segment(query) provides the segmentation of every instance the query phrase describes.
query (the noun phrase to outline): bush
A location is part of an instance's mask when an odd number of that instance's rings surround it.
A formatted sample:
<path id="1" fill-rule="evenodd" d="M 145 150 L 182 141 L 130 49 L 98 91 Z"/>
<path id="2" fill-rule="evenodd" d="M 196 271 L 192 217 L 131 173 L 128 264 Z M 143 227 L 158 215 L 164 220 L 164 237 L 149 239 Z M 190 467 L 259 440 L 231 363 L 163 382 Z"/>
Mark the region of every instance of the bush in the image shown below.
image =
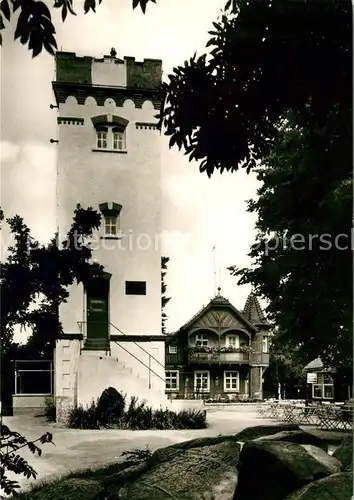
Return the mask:
<path id="1" fill-rule="evenodd" d="M 51 397 L 49 397 L 45 399 L 45 408 L 44 413 L 45 411 L 45 417 L 48 422 L 55 422 L 56 420 L 56 405 L 54 399 Z"/>
<path id="2" fill-rule="evenodd" d="M 67 423 L 68 427 L 72 428 L 89 429 L 98 429 L 104 427 L 113 426 L 122 429 L 141 430 L 156 429 L 160 430 L 175 429 L 199 429 L 207 427 L 206 416 L 206 412 L 198 410 L 183 410 L 178 412 L 174 412 L 168 409 L 164 409 L 154 410 L 150 407 L 146 405 L 146 401 L 138 402 L 138 397 L 132 396 L 127 410 L 124 412 L 125 404 L 125 397 L 120 394 L 114 388 L 107 388 L 96 402 L 92 402 L 90 407 L 79 406 L 70 411 Z"/>
<path id="3" fill-rule="evenodd" d="M 97 403 L 96 414 L 99 421 L 103 426 L 118 423 L 121 417 L 123 416 L 125 407 L 125 396 L 121 395 L 114 387 L 110 387 L 103 391 Z"/>
<path id="4" fill-rule="evenodd" d="M 86 429 L 98 429 L 102 426 L 97 417 L 97 404 L 93 401 L 90 406 L 86 407 L 86 408 L 81 405 L 71 409 L 68 416 L 67 425 L 69 428 Z"/>
<path id="5" fill-rule="evenodd" d="M 206 416 L 206 410 L 183 410 L 177 413 L 177 425 L 176 429 L 199 429 L 207 427 Z"/>

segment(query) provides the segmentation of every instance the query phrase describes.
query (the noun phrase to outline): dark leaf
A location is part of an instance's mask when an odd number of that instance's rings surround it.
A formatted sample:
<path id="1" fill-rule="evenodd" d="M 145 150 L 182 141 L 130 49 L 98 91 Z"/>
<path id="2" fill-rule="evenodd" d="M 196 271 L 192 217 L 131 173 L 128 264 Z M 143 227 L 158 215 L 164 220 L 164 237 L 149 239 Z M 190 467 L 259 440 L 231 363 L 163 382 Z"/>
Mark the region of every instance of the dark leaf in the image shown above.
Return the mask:
<path id="1" fill-rule="evenodd" d="M 64 23 L 67 16 L 68 12 L 67 4 L 64 4 L 62 8 L 62 20 Z"/>
<path id="2" fill-rule="evenodd" d="M 2 0 L 0 4 L 0 9 L 4 15 L 7 20 L 10 21 L 10 15 L 11 17 L 10 10 L 8 0 Z"/>

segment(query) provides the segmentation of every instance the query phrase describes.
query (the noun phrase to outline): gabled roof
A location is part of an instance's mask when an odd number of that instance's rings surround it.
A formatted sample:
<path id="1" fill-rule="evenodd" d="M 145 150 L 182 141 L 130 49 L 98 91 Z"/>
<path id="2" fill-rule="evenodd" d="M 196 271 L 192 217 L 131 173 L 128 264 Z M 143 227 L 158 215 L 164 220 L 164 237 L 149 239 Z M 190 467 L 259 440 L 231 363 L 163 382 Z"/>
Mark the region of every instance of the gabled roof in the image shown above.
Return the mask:
<path id="1" fill-rule="evenodd" d="M 305 371 L 318 371 L 329 372 L 333 372 L 335 371 L 334 369 L 329 367 L 325 368 L 321 358 L 317 358 L 313 360 L 310 363 L 304 367 Z"/>
<path id="2" fill-rule="evenodd" d="M 237 309 L 224 297 L 218 294 L 205 306 L 201 309 L 186 323 L 179 330 L 184 330 L 189 328 L 200 318 L 206 313 L 210 310 L 216 307 L 225 307 L 231 310 L 238 319 L 243 323 L 250 329 L 254 331 L 258 331 L 257 330 L 256 326 L 247 319 L 242 312 Z"/>
<path id="3" fill-rule="evenodd" d="M 257 297 L 252 291 L 247 298 L 243 311 L 243 315 L 246 317 L 249 322 L 255 325 L 267 325 L 268 323 L 266 319 Z"/>

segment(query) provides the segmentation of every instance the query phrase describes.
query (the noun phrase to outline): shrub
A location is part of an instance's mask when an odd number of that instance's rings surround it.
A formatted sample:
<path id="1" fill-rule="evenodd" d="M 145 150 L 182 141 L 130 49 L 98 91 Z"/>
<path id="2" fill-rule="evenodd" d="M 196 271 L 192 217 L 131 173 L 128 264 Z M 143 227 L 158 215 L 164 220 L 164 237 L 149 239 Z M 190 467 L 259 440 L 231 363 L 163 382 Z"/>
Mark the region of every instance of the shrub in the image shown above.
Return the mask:
<path id="1" fill-rule="evenodd" d="M 177 425 L 176 429 L 199 429 L 207 427 L 206 416 L 206 410 L 182 410 L 177 413 Z"/>
<path id="2" fill-rule="evenodd" d="M 107 388 L 96 402 L 93 401 L 89 407 L 78 406 L 70 411 L 67 423 L 68 427 L 72 428 L 89 429 L 98 429 L 103 427 L 114 426 L 122 429 L 141 430 L 156 429 L 160 430 L 173 429 L 199 429 L 207 427 L 206 416 L 206 412 L 198 410 L 184 410 L 177 412 L 166 409 L 153 410 L 152 408 L 146 405 L 146 401 L 139 402 L 136 396 L 131 397 L 128 409 L 124 412 L 125 404 L 125 397 L 120 394 L 114 388 Z"/>
<path id="3" fill-rule="evenodd" d="M 146 462 L 152 457 L 152 453 L 148 446 L 143 450 L 139 449 L 129 451 L 125 451 L 121 453 L 122 458 L 124 455 L 126 463 L 130 466 L 140 465 L 142 463 Z"/>
<path id="4" fill-rule="evenodd" d="M 97 418 L 102 425 L 105 426 L 119 422 L 119 419 L 123 416 L 125 407 L 125 396 L 121 395 L 114 387 L 110 387 L 103 391 L 97 403 L 96 412 Z"/>
<path id="5" fill-rule="evenodd" d="M 1 491 L 8 495 L 16 495 L 16 491 L 20 486 L 18 482 L 19 481 L 11 480 L 5 474 L 11 471 L 19 475 L 23 475 L 28 479 L 32 477 L 35 479 L 37 475 L 36 471 L 29 464 L 26 460 L 17 453 L 21 449 L 27 447 L 34 454 L 41 455 L 41 449 L 34 444 L 39 441 L 41 444 L 48 443 L 53 443 L 52 438 L 52 434 L 48 433 L 43 435 L 35 441 L 29 441 L 19 433 L 11 431 L 7 426 L 1 424 L 1 450 L 0 457 L 1 461 L 0 472 L 0 483 Z"/>
<path id="6" fill-rule="evenodd" d="M 56 420 L 56 405 L 54 399 L 51 397 L 49 397 L 45 399 L 45 408 L 44 413 L 45 411 L 45 417 L 48 422 L 55 422 Z"/>
<path id="7" fill-rule="evenodd" d="M 97 417 L 97 403 L 93 401 L 90 406 L 84 407 L 81 405 L 71 409 L 68 416 L 67 425 L 69 428 L 86 429 L 100 429 L 101 425 Z"/>

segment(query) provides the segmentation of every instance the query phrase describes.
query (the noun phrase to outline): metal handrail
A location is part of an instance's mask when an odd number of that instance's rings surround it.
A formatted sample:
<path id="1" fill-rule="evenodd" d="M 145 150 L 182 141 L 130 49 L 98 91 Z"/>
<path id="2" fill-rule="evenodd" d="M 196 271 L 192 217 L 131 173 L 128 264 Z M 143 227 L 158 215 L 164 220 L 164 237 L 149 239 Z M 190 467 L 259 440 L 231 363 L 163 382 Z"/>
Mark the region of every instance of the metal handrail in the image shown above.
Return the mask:
<path id="1" fill-rule="evenodd" d="M 116 341 L 114 341 L 116 344 L 132 356 L 144 366 L 151 372 L 153 373 L 165 383 L 165 379 L 158 374 L 152 369 L 133 354 Z M 165 365 L 164 365 L 160 362 L 151 354 L 149 352 L 134 341 L 132 342 L 137 346 L 149 356 L 149 364 L 151 358 L 153 359 L 161 366 L 165 369 Z M 112 323 L 108 322 L 107 324 L 113 327 L 114 328 L 123 335 L 126 336 L 128 335 L 126 334 Z M 79 326 L 81 332 L 81 325 L 89 323 L 90 322 L 84 322 L 81 321 L 77 322 Z M 149 381 L 149 386 L 151 389 L 150 379 Z M 95 322 L 98 323 L 102 323 L 100 322 Z"/>
<path id="2" fill-rule="evenodd" d="M 165 383 L 165 379 L 163 378 L 147 365 L 132 353 L 129 351 L 116 341 L 114 341 L 116 344 L 132 356 L 144 366 L 147 368 L 148 368 L 149 372 L 151 372 L 153 373 Z M 151 388 L 150 379 L 149 381 L 149 388 Z M 149 356 L 152 356 L 149 354 L 148 352 Z"/>
<path id="3" fill-rule="evenodd" d="M 146 350 L 134 341 L 132 342 L 140 348 L 140 349 L 146 353 L 153 359 L 161 366 L 165 369 L 165 365 L 163 364 L 159 361 L 151 354 Z M 112 323 L 108 323 L 114 328 L 123 335 L 127 335 Z"/>

